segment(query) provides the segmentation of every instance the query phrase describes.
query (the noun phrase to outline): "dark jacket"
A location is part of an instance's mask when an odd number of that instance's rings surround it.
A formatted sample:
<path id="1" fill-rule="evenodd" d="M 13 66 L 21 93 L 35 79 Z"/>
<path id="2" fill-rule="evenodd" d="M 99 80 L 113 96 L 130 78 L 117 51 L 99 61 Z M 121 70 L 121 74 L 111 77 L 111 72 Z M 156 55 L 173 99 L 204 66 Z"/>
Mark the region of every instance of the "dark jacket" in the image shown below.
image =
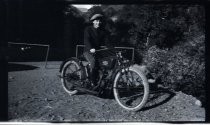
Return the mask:
<path id="1" fill-rule="evenodd" d="M 85 49 L 84 51 L 86 52 L 91 50 L 89 49 L 95 48 L 97 50 L 102 48 L 99 46 L 104 46 L 106 43 L 106 38 L 108 34 L 105 30 L 98 28 L 100 29 L 96 29 L 92 26 L 89 26 L 85 28 L 84 35 L 84 41 Z"/>

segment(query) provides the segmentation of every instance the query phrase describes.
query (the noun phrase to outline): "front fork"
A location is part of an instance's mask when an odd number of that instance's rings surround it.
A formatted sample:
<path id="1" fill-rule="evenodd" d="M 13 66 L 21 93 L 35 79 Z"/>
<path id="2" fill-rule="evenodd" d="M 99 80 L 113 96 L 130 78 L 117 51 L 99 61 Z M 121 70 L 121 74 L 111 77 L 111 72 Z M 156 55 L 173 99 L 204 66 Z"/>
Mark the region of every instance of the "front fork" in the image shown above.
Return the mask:
<path id="1" fill-rule="evenodd" d="M 122 75 L 125 75 L 126 83 L 128 87 L 133 85 L 131 84 L 135 84 L 134 83 L 133 75 L 131 74 L 129 74 L 129 67 L 132 66 L 132 63 L 128 63 L 130 64 L 122 64 L 122 69 L 120 71 Z M 129 77 L 129 75 L 130 75 L 130 76 Z"/>

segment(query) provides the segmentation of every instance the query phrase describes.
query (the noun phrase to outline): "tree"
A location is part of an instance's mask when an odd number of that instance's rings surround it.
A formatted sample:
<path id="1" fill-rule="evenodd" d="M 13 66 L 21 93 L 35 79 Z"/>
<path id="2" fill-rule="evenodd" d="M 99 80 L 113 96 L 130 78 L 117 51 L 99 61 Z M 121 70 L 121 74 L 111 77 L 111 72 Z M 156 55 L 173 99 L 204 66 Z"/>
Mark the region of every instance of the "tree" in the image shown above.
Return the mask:
<path id="1" fill-rule="evenodd" d="M 105 15 L 104 14 L 104 13 L 101 7 L 96 5 L 94 6 L 93 6 L 89 9 L 88 10 L 86 13 L 87 17 L 91 18 L 93 15 L 97 13 Z"/>

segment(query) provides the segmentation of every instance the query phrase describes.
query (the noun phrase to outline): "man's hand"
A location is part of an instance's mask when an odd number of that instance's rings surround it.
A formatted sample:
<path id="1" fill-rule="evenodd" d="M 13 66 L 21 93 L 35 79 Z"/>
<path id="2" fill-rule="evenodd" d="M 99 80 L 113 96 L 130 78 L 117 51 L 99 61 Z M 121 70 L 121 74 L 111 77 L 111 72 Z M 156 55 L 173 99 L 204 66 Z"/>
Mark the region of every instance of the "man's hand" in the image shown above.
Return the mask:
<path id="1" fill-rule="evenodd" d="M 95 53 L 95 49 L 93 48 L 91 49 L 90 50 L 91 53 Z"/>

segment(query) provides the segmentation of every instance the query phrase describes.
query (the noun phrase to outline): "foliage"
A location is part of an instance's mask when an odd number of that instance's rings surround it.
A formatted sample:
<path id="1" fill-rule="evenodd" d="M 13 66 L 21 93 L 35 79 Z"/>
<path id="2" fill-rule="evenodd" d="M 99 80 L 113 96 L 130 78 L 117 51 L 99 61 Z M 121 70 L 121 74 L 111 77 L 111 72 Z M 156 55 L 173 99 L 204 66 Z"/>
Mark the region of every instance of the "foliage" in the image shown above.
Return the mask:
<path id="1" fill-rule="evenodd" d="M 157 47 L 158 46 L 153 46 L 149 48 L 148 52 L 144 59 L 144 63 L 146 63 L 156 78 L 160 78 L 162 83 L 166 86 L 171 88 L 177 91 L 182 91 L 188 94 L 194 95 L 196 97 L 205 102 L 205 51 L 204 40 L 205 38 L 203 34 L 202 36 L 193 38 L 193 39 L 188 40 L 188 42 L 182 43 L 181 44 L 174 47 L 170 50 L 164 50 Z"/>
<path id="2" fill-rule="evenodd" d="M 204 54 L 205 48 L 204 37 L 205 27 L 205 18 L 204 7 L 197 5 L 129 5 L 123 5 L 120 10 L 113 9 L 108 8 L 111 6 L 106 6 L 108 9 L 104 7 L 105 13 L 108 16 L 117 16 L 119 21 L 114 22 L 115 34 L 118 38 L 116 39 L 121 46 L 134 46 L 137 51 L 136 55 L 137 55 L 143 58 L 143 63 L 147 65 L 151 70 L 152 74 L 158 79 L 166 86 L 170 88 L 190 94 L 195 96 L 204 102 L 205 100 L 205 65 Z M 139 61 L 140 59 L 136 60 Z"/>
<path id="3" fill-rule="evenodd" d="M 101 7 L 99 6 L 94 6 L 90 8 L 86 14 L 87 17 L 89 17 L 89 20 L 94 14 L 98 13 L 100 14 L 104 14 L 104 13 Z"/>

